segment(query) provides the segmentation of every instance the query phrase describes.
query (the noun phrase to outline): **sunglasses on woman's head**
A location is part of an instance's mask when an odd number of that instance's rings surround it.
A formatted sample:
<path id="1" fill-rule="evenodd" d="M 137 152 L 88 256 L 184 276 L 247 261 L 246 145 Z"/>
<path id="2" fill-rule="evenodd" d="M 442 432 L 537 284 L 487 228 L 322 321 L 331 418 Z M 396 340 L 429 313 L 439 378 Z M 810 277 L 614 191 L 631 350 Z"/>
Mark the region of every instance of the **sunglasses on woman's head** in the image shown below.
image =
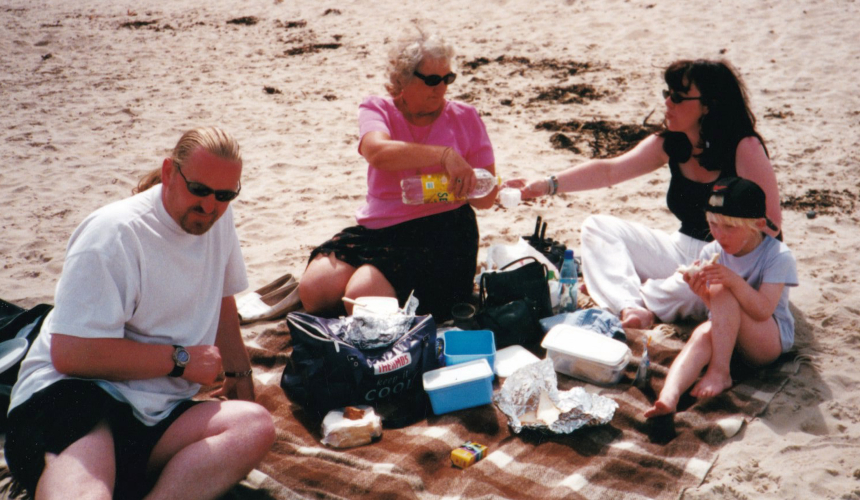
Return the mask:
<path id="1" fill-rule="evenodd" d="M 677 92 L 673 90 L 665 90 L 665 88 L 662 92 L 664 99 L 669 97 L 671 101 L 676 104 L 679 104 L 684 101 L 691 100 L 701 100 L 702 98 L 701 96 L 693 97 L 686 97 L 682 96 Z"/>
<path id="2" fill-rule="evenodd" d="M 413 74 L 424 82 L 424 84 L 430 87 L 434 87 L 438 85 L 444 81 L 446 85 L 452 84 L 455 80 L 457 75 L 454 73 L 449 73 L 443 76 L 435 75 L 424 75 L 417 71 L 414 71 Z"/>
<path id="3" fill-rule="evenodd" d="M 199 197 L 206 197 L 213 193 L 216 200 L 220 202 L 227 202 L 236 198 L 241 190 L 241 184 L 239 185 L 239 189 L 236 191 L 224 190 L 215 190 L 201 183 L 188 181 L 182 172 L 179 164 L 174 163 L 177 170 L 185 181 L 188 191 L 193 195 Z"/>

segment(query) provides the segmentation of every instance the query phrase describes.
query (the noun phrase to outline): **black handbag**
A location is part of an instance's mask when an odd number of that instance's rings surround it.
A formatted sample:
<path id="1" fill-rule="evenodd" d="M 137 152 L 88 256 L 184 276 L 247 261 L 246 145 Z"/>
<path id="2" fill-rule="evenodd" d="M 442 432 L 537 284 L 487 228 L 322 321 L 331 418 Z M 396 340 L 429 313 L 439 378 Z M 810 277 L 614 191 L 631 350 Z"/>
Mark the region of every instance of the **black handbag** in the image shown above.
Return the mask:
<path id="1" fill-rule="evenodd" d="M 547 267 L 532 257 L 524 257 L 508 264 L 499 271 L 482 274 L 480 284 L 480 310 L 476 317 L 480 327 L 494 331 L 496 346 L 499 348 L 511 345 L 527 345 L 539 341 L 543 332 L 538 321 L 553 314 L 547 281 Z M 532 261 L 514 269 L 506 270 L 510 267 L 528 260 Z"/>
<path id="2" fill-rule="evenodd" d="M 281 380 L 281 386 L 289 398 L 303 407 L 313 417 L 321 419 L 332 409 L 353 405 L 370 405 L 381 415 L 383 427 L 396 428 L 411 424 L 426 417 L 430 410 L 422 379 L 424 372 L 440 367 L 436 338 L 436 327 L 432 316 L 418 316 L 412 321 L 411 328 L 392 344 L 374 349 L 360 349 L 341 339 L 334 333 L 340 319 L 326 319 L 303 313 L 290 313 L 287 317 L 293 349 Z"/>

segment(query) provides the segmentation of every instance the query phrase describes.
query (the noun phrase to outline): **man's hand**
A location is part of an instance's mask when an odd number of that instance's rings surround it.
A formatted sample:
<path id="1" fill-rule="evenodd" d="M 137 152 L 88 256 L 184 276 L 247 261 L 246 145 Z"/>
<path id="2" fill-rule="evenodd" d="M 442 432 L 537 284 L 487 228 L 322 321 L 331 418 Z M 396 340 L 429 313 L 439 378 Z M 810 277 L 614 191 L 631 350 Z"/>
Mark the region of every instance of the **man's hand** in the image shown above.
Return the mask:
<path id="1" fill-rule="evenodd" d="M 250 401 L 255 401 L 255 390 L 252 376 L 235 378 L 233 377 L 226 377 L 221 388 L 213 392 L 211 396 L 218 397 L 222 397 L 228 399 L 236 399 Z"/>

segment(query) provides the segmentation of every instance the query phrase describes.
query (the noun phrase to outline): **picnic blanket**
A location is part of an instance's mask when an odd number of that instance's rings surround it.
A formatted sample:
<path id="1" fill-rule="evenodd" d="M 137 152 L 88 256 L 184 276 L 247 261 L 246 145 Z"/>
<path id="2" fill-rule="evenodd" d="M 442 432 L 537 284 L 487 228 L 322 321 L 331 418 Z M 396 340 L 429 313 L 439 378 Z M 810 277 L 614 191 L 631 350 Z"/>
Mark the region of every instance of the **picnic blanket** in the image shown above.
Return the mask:
<path id="1" fill-rule="evenodd" d="M 400 429 L 385 429 L 381 439 L 369 445 L 350 449 L 333 449 L 321 444 L 320 425 L 286 397 L 278 382 L 291 353 L 289 330 L 284 322 L 245 330 L 246 342 L 254 366 L 258 401 L 273 414 L 277 429 L 277 441 L 264 461 L 224 498 L 237 500 L 318 498 L 327 499 L 551 499 L 560 498 L 666 499 L 679 497 L 686 488 L 699 486 L 717 458 L 721 444 L 737 434 L 746 422 L 762 413 L 774 396 L 799 368 L 799 361 L 789 356 L 745 379 L 720 396 L 701 403 L 682 398 L 678 414 L 647 421 L 642 415 L 662 386 L 667 368 L 680 350 L 690 328 L 662 324 L 654 330 L 626 330 L 634 360 L 615 387 L 596 387 L 559 374 L 560 391 L 579 385 L 616 401 L 620 404 L 610 424 L 580 429 L 568 435 L 553 435 L 527 430 L 515 435 L 507 425 L 506 417 L 491 404 L 438 416 L 431 415 L 416 424 Z M 452 466 L 449 453 L 468 440 L 489 446 L 486 458 L 463 470 Z M 649 349 L 653 377 L 643 390 L 632 384 L 646 333 L 653 337 Z M 0 483 L 1 498 L 17 498 L 9 492 L 8 477 Z M 531 349 L 542 358 L 540 346 Z"/>
<path id="2" fill-rule="evenodd" d="M 619 407 L 609 425 L 583 428 L 567 435 L 552 435 L 527 430 L 517 435 L 508 427 L 506 417 L 492 404 L 438 416 L 430 415 L 424 420 L 403 429 L 384 429 L 382 439 L 369 445 L 345 450 L 322 446 L 319 422 L 308 418 L 300 407 L 289 402 L 279 385 L 279 377 L 289 360 L 290 336 L 285 323 L 263 329 L 247 340 L 258 383 L 258 400 L 274 414 L 279 435 L 273 450 L 253 474 L 233 492 L 234 498 L 419 499 L 527 499 L 580 498 L 653 499 L 676 498 L 686 489 L 702 483 L 718 455 L 721 444 L 738 433 L 746 422 L 762 413 L 775 395 L 798 370 L 801 362 L 791 353 L 764 370 L 735 374 L 742 379 L 729 391 L 701 404 L 690 398 L 682 399 L 677 415 L 648 420 L 641 415 L 660 391 L 667 371 L 694 325 L 660 325 L 653 330 L 626 330 L 627 341 L 635 357 L 619 383 L 612 387 L 597 387 L 558 373 L 560 391 L 578 386 L 618 401 Z M 451 466 L 450 451 L 468 440 L 489 446 L 487 457 L 464 470 Z M 642 389 L 632 385 L 646 335 L 653 337 L 649 348 L 652 370 L 650 383 Z M 242 488 L 265 496 L 243 497 Z M 538 345 L 528 347 L 542 358 L 545 353 Z"/>

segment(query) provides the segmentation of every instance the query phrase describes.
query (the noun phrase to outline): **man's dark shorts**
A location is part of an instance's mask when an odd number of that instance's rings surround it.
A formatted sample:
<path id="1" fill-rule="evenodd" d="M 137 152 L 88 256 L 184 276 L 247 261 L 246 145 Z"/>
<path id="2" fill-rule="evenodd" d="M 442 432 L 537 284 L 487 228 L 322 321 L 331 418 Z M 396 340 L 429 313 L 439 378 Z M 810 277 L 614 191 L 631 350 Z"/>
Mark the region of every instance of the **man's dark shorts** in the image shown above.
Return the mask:
<path id="1" fill-rule="evenodd" d="M 131 405 L 115 399 L 91 380 L 67 379 L 55 383 L 33 395 L 29 400 L 13 409 L 9 416 L 5 447 L 6 459 L 13 477 L 32 495 L 45 466 L 45 452 L 58 454 L 91 431 L 102 421 L 106 421 L 113 434 L 116 462 L 116 483 L 113 498 L 130 499 L 142 498 L 151 488 L 156 478 L 146 478 L 146 466 L 153 448 L 170 425 L 197 402 L 187 401 L 182 403 L 165 419 L 154 426 L 147 426 L 134 417 Z"/>

